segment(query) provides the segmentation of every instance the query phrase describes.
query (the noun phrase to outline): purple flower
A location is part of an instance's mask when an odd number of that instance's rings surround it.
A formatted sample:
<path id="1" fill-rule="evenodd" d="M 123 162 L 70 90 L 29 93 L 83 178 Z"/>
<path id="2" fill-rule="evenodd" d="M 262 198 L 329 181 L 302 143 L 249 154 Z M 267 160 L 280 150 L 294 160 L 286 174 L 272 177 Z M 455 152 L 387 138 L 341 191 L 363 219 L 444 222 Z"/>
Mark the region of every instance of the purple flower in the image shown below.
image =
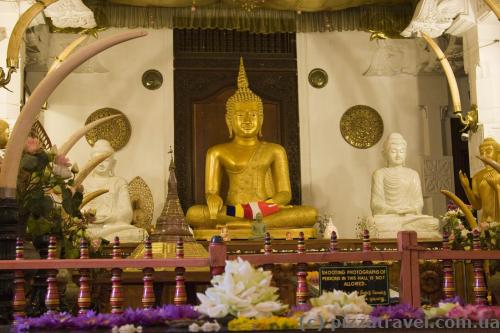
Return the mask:
<path id="1" fill-rule="evenodd" d="M 293 315 L 294 312 L 306 312 L 312 309 L 312 306 L 310 304 L 307 303 L 298 305 L 292 307 L 290 311 Z"/>
<path id="2" fill-rule="evenodd" d="M 26 332 L 30 329 L 73 329 L 90 330 L 96 328 L 111 328 L 115 326 L 122 326 L 128 324 L 140 326 L 164 325 L 166 321 L 184 319 L 193 319 L 197 318 L 201 315 L 190 305 L 179 306 L 171 305 L 165 305 L 161 307 L 147 310 L 143 309 L 126 309 L 122 315 L 112 314 L 97 314 L 93 311 L 89 311 L 85 314 L 74 317 L 67 313 L 48 313 L 36 318 L 16 318 L 16 323 L 13 329 L 17 332 Z"/>
<path id="3" fill-rule="evenodd" d="M 415 308 L 407 304 L 398 304 L 391 306 L 379 306 L 374 308 L 371 313 L 370 316 L 375 319 L 380 319 L 384 320 L 391 319 L 424 319 L 424 314 L 421 308 Z"/>
<path id="4" fill-rule="evenodd" d="M 462 306 L 464 305 L 464 303 L 463 299 L 459 296 L 455 296 L 455 297 L 445 299 L 439 302 L 440 303 L 457 303 Z"/>

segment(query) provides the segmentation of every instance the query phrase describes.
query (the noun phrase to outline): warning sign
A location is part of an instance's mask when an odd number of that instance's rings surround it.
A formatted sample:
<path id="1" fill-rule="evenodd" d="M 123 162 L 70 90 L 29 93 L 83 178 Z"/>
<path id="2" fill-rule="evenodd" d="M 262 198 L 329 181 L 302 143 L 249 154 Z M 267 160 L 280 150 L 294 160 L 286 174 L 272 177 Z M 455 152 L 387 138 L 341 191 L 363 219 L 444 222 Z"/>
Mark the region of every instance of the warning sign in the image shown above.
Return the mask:
<path id="1" fill-rule="evenodd" d="M 319 273 L 320 287 L 320 292 L 327 291 L 340 290 L 349 293 L 357 290 L 360 295 L 364 295 L 368 304 L 377 305 L 389 304 L 389 288 L 388 267 L 383 265 L 372 266 L 330 266 L 320 267 Z"/>

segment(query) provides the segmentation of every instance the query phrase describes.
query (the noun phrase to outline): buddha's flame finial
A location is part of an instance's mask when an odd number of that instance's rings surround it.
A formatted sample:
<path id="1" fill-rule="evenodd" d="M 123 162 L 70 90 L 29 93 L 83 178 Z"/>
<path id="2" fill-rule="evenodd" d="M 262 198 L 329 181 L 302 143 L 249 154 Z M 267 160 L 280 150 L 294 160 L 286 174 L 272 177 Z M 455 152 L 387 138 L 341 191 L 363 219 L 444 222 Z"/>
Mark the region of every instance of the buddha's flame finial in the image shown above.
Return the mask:
<path id="1" fill-rule="evenodd" d="M 238 75 L 237 84 L 238 90 L 242 90 L 243 89 L 245 90 L 249 88 L 249 85 L 242 57 L 240 57 L 239 73 Z"/>

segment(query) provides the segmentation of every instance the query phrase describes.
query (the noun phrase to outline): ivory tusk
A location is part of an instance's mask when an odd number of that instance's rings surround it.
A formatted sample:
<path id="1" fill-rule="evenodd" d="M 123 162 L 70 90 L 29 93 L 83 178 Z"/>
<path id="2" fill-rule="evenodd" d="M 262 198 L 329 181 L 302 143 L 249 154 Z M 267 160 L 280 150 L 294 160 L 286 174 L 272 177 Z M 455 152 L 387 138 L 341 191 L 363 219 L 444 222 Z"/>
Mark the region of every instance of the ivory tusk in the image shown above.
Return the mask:
<path id="1" fill-rule="evenodd" d="M 71 42 L 55 59 L 48 71 L 48 73 L 49 73 L 59 67 L 62 62 L 83 42 L 90 37 L 88 36 L 90 35 L 83 35 Z"/>
<path id="2" fill-rule="evenodd" d="M 9 41 L 7 51 L 7 67 L 19 68 L 19 52 L 21 44 L 23 40 L 23 36 L 26 30 L 33 19 L 42 11 L 48 6 L 58 1 L 59 0 L 40 0 L 35 3 L 27 10 L 22 14 L 16 23 L 12 31 Z"/>
<path id="3" fill-rule="evenodd" d="M 61 82 L 67 76 L 77 67 L 90 58 L 95 55 L 114 45 L 124 42 L 131 39 L 141 37 L 147 34 L 145 31 L 132 31 L 123 33 L 99 40 L 92 44 L 85 47 L 78 51 L 70 57 L 58 68 L 49 73 L 38 85 L 24 106 L 14 126 L 9 144 L 7 148 L 2 168 L 0 172 L 0 188 L 6 188 L 7 193 L 9 190 L 16 189 L 20 161 L 25 141 L 41 109 L 42 105 Z"/>
<path id="4" fill-rule="evenodd" d="M 106 153 L 100 154 L 94 157 L 88 162 L 87 162 L 83 168 L 78 174 L 75 179 L 75 181 L 73 187 L 75 189 L 82 184 L 85 178 L 91 173 L 94 168 L 113 154 L 112 152 L 110 152 Z"/>
<path id="5" fill-rule="evenodd" d="M 477 156 L 477 158 L 478 158 L 486 164 L 490 166 L 498 172 L 500 173 L 500 163 L 497 162 L 491 159 L 480 156 Z"/>
<path id="6" fill-rule="evenodd" d="M 476 229 L 478 225 L 476 220 L 473 215 L 472 212 L 462 200 L 453 193 L 449 191 L 445 190 L 441 190 L 441 194 L 442 193 L 451 200 L 461 209 L 464 214 L 467 221 L 472 229 Z"/>
<path id="7" fill-rule="evenodd" d="M 113 115 L 98 119 L 88 124 L 80 129 L 71 136 L 62 146 L 58 151 L 58 154 L 66 156 L 71 149 L 78 141 L 82 137 L 92 129 L 101 124 L 114 118 L 122 116 L 121 114 L 116 114 L 118 115 Z"/>
<path id="8" fill-rule="evenodd" d="M 79 210 L 82 210 L 89 202 L 102 195 L 110 191 L 106 189 L 99 189 L 101 190 L 97 190 L 88 194 L 84 197 L 80 206 L 79 205 Z"/>
<path id="9" fill-rule="evenodd" d="M 447 79 L 450 90 L 454 111 L 455 114 L 460 114 L 461 117 L 461 111 L 462 113 L 460 98 L 457 82 L 449 62 L 446 57 L 442 51 L 432 38 L 423 32 L 421 32 L 421 35 L 429 45 L 436 55 L 443 69 Z"/>

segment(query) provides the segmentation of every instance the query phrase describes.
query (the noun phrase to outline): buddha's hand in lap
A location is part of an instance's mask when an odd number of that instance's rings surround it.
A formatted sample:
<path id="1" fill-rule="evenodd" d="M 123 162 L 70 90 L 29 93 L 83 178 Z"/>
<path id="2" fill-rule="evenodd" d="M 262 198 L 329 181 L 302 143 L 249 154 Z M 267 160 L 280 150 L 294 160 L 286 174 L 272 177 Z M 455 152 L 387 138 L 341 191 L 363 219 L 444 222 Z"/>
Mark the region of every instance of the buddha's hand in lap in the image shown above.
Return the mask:
<path id="1" fill-rule="evenodd" d="M 209 218 L 213 220 L 213 219 L 217 219 L 217 215 L 218 213 L 221 209 L 223 205 L 223 201 L 221 197 L 219 195 L 215 194 L 207 194 L 206 198 L 208 210 L 209 212 Z"/>

